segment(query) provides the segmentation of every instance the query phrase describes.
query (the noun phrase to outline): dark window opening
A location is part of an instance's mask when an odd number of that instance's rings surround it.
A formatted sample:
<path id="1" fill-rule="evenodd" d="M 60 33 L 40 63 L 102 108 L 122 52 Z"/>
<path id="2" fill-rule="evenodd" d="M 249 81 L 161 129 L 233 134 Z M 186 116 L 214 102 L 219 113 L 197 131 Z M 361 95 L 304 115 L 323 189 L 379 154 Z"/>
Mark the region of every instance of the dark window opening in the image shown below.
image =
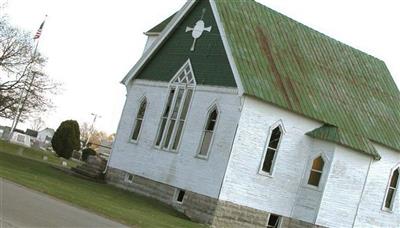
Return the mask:
<path id="1" fill-rule="evenodd" d="M 278 228 L 280 223 L 281 217 L 277 215 L 273 214 L 270 214 L 267 225 L 267 228 Z"/>
<path id="2" fill-rule="evenodd" d="M 385 208 L 390 209 L 392 209 L 394 200 L 398 186 L 399 178 L 399 169 L 396 169 L 393 173 L 391 178 L 390 183 L 386 196 L 385 204 Z"/>
<path id="3" fill-rule="evenodd" d="M 139 110 L 136 117 L 134 130 L 132 136 L 132 140 L 137 141 L 142 127 L 144 117 L 146 110 L 147 102 L 145 98 L 141 103 L 139 109 Z"/>
<path id="4" fill-rule="evenodd" d="M 269 144 L 269 146 L 267 147 L 275 149 L 276 150 L 278 146 L 281 136 L 281 132 L 282 134 L 280 127 L 276 127 L 272 132 Z"/>
<path id="5" fill-rule="evenodd" d="M 281 138 L 282 134 L 281 128 L 279 126 L 272 130 L 269 142 L 268 141 L 268 146 L 263 163 L 262 167 L 262 171 L 266 172 L 267 173 L 271 173 L 272 171 L 273 165 L 277 152 Z"/>
<path id="6" fill-rule="evenodd" d="M 183 190 L 179 190 L 177 195 L 176 200 L 178 203 L 182 203 L 184 199 L 185 193 L 185 191 Z"/>
<path id="7" fill-rule="evenodd" d="M 132 183 L 134 178 L 134 175 L 130 174 L 126 174 L 125 178 L 125 182 Z"/>

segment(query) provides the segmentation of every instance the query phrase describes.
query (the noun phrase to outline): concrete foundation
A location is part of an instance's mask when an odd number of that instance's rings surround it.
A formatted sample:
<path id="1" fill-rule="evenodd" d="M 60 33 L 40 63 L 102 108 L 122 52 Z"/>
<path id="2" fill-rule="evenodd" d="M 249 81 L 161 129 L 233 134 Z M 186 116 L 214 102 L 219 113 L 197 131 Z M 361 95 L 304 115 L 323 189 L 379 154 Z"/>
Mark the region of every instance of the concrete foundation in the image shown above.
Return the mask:
<path id="1" fill-rule="evenodd" d="M 266 227 L 267 220 L 269 213 L 264 211 L 259 210 L 216 199 L 185 190 L 185 195 L 181 204 L 176 201 L 177 192 L 181 189 L 145 178 L 122 171 L 114 168 L 108 167 L 106 176 L 106 180 L 109 184 L 146 196 L 156 199 L 164 203 L 172 206 L 186 215 L 193 221 L 211 225 L 212 227 L 225 228 L 245 228 Z M 288 227 L 293 228 L 320 228 L 318 226 L 290 218 L 282 217 L 280 228 Z M 128 175 L 132 175 L 130 179 L 127 178 Z"/>

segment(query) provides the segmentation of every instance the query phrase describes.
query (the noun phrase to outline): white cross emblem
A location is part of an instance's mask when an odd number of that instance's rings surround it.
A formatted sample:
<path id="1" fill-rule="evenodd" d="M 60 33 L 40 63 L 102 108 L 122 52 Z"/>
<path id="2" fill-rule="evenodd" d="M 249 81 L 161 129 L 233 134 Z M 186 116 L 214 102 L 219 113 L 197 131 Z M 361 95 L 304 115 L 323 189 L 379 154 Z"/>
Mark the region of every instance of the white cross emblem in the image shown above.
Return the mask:
<path id="1" fill-rule="evenodd" d="M 192 31 L 192 36 L 194 39 L 192 46 L 190 50 L 191 51 L 193 52 L 195 49 L 196 40 L 199 38 L 200 38 L 204 31 L 211 32 L 212 26 L 206 27 L 205 28 L 205 24 L 203 20 L 204 15 L 206 11 L 206 9 L 203 9 L 203 11 L 201 19 L 198 21 L 196 23 L 194 27 L 195 28 L 186 27 L 186 32 Z"/>

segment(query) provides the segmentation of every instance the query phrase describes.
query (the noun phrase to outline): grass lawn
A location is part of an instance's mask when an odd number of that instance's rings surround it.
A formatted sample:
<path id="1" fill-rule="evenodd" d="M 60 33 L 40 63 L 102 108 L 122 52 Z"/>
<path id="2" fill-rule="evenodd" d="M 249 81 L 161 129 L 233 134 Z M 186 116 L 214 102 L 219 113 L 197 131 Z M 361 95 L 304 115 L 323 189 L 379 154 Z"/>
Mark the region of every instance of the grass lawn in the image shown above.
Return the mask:
<path id="1" fill-rule="evenodd" d="M 35 160 L 44 162 L 56 165 L 61 165 L 62 161 L 66 161 L 69 167 L 73 167 L 78 166 L 79 162 L 71 160 L 66 160 L 62 158 L 57 157 L 54 153 L 47 151 L 36 149 L 28 148 L 20 145 L 8 143 L 8 142 L 1 140 L 0 141 L 0 152 L 2 152 L 29 158 Z M 48 160 L 44 161 L 42 157 L 47 156 Z"/>
<path id="2" fill-rule="evenodd" d="M 5 152 L 11 147 L 3 142 L 0 145 L 0 177 L 66 201 L 122 223 L 136 227 L 183 227 L 187 228 L 194 227 L 205 227 L 201 225 L 191 222 L 181 214 L 177 212 L 170 207 L 159 202 L 109 185 L 97 183 L 81 179 L 77 177 L 68 175 L 54 168 L 50 164 L 33 159 L 41 160 L 41 156 L 37 155 L 28 158 L 17 155 L 11 151 Z"/>

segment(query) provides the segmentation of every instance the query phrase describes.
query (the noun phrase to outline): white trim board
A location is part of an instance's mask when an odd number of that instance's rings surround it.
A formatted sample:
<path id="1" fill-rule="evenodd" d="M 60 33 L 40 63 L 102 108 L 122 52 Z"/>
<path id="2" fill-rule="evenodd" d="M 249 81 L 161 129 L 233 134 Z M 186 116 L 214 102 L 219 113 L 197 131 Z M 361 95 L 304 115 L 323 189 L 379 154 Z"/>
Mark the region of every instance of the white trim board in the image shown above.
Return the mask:
<path id="1" fill-rule="evenodd" d="M 227 39 L 226 33 L 220 17 L 219 12 L 216 5 L 215 0 L 209 0 L 212 10 L 213 11 L 215 20 L 216 20 L 217 26 L 220 32 L 220 34 L 225 50 L 227 56 L 238 88 L 239 96 L 242 96 L 244 92 L 243 85 L 241 81 L 240 75 L 235 62 L 234 57 L 233 57 L 231 48 Z"/>
<path id="2" fill-rule="evenodd" d="M 238 94 L 238 89 L 236 88 L 223 87 L 219 86 L 203 85 L 196 85 L 195 91 L 199 91 L 212 92 L 227 94 Z M 157 87 L 168 88 L 169 86 L 169 82 L 158 81 L 154 81 L 141 79 L 136 79 L 132 85 L 143 86 Z"/>

